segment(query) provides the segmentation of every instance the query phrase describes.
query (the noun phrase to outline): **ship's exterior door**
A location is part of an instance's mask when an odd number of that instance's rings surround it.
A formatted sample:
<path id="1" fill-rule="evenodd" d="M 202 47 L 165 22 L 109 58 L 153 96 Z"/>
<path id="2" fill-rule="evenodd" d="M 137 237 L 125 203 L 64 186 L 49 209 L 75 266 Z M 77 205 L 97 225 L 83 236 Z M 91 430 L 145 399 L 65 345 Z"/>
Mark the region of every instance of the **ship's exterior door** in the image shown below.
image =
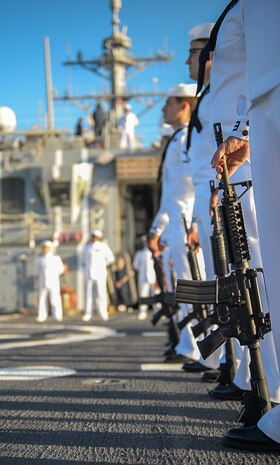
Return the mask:
<path id="1" fill-rule="evenodd" d="M 2 186 L 1 193 L 2 200 L 1 205 L 1 214 L 23 214 L 25 211 L 25 181 L 21 178 L 13 177 L 2 178 L 1 183 Z"/>

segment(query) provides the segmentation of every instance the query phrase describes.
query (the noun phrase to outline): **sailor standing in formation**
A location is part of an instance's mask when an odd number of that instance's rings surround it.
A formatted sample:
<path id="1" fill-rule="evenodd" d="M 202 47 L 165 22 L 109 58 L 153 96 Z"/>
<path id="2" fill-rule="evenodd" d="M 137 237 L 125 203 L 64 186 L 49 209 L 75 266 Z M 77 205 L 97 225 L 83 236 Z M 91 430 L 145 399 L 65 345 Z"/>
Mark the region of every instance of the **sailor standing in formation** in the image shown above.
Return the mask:
<path id="1" fill-rule="evenodd" d="M 176 275 L 185 279 L 191 279 L 191 274 L 186 252 L 186 233 L 182 217 L 184 213 L 188 226 L 190 226 L 193 212 L 194 196 L 189 160 L 185 151 L 189 120 L 195 104 L 196 85 L 181 83 L 169 89 L 163 111 L 165 123 L 172 125 L 174 131 L 164 152 L 159 172 L 159 180 L 162 176 L 162 191 L 159 211 L 154 219 L 149 232 L 149 245 L 155 256 L 160 254 L 159 239 L 168 224 L 169 245 Z M 166 361 L 170 362 L 187 361 L 195 361 L 199 359 L 200 354 L 189 324 L 182 330 L 180 340 L 175 349 L 175 353 L 167 356 Z M 183 319 L 192 308 L 187 304 L 181 304 L 179 318 Z"/>
<path id="2" fill-rule="evenodd" d="M 278 307 L 279 298 L 277 277 L 280 260 L 280 245 L 279 241 L 280 217 L 279 209 L 268 208 L 272 199 L 279 197 L 280 164 L 279 160 L 280 140 L 280 68 L 278 51 L 280 47 L 279 21 L 280 13 L 280 4 L 278 0 L 269 0 L 267 5 L 261 0 L 232 0 L 216 24 L 214 46 L 210 49 L 214 56 L 210 80 L 210 89 L 207 93 L 207 83 L 210 74 L 201 81 L 201 71 L 197 77 L 190 75 L 193 79 L 199 78 L 198 86 L 200 91 L 198 103 L 201 107 L 194 112 L 193 127 L 189 128 L 188 151 L 181 147 L 181 157 L 185 156 L 189 162 L 189 176 L 192 175 L 197 197 L 197 207 L 193 221 L 198 221 L 203 236 L 202 223 L 210 225 L 209 213 L 205 203 L 206 193 L 206 183 L 213 178 L 209 169 L 215 142 L 213 136 L 211 145 L 212 123 L 221 122 L 227 138 L 233 130 L 239 138 L 229 138 L 215 153 L 212 164 L 220 174 L 223 165 L 220 159 L 225 153 L 228 158 L 229 168 L 232 173 L 243 164 L 237 179 L 243 181 L 252 178 L 254 187 L 259 226 L 256 222 L 254 199 L 252 189 L 244 198 L 245 219 L 248 224 L 248 239 L 254 267 L 261 267 L 263 262 L 267 284 L 272 323 L 272 333 L 265 334 L 265 339 L 260 343 L 271 399 L 275 404 L 279 404 L 280 398 L 280 325 Z M 225 444 L 237 448 L 255 450 L 280 450 L 280 406 L 276 406 L 262 417 L 256 426 L 229 429 L 225 439 Z M 177 208 L 182 199 L 176 189 L 172 190 L 172 177 L 166 176 L 163 180 L 163 193 L 160 210 L 152 225 L 150 245 L 155 254 L 158 239 L 168 221 L 175 220 L 179 229 L 180 221 Z M 237 393 L 250 389 L 248 363 L 248 352 L 246 347 L 241 365 L 236 377 Z M 202 39 L 208 38 L 212 26 L 204 37 L 199 34 L 207 25 L 198 25 L 190 31 L 192 56 L 190 55 L 187 62 L 192 73 L 192 58 L 203 45 Z M 178 184 L 183 191 L 185 187 L 185 201 L 194 193 L 184 178 L 180 181 L 176 178 Z M 211 275 L 209 246 L 202 238 L 207 271 Z M 260 285 L 262 302 L 265 313 L 268 309 L 264 290 Z M 177 278 L 189 279 L 182 269 L 176 269 L 176 262 L 174 257 Z M 252 176 L 250 167 L 248 139 L 250 119 L 250 125 Z M 235 385 L 225 387 L 225 395 L 234 394 Z M 171 244 L 178 244 L 179 233 L 171 237 Z M 258 55 L 255 51 L 262 52 L 264 44 L 264 36 L 269 49 Z M 167 155 L 162 165 L 163 170 L 169 168 Z M 198 150 L 199 143 L 207 143 L 206 150 Z M 263 175 L 269 169 L 269 182 L 265 182 Z M 185 248 L 181 247 L 181 262 L 186 256 Z M 261 259 L 259 246 L 258 227 L 262 253 Z M 206 66 L 211 66 L 210 55 Z M 190 232 L 195 234 L 195 224 Z M 209 43 L 214 39 L 212 32 Z M 200 117 L 204 124 L 199 126 Z M 165 155 L 170 152 L 168 145 Z M 164 199 L 167 207 L 163 210 Z M 273 235 L 268 239 L 268 231 Z M 249 116 L 246 111 L 249 106 Z"/>
<path id="3" fill-rule="evenodd" d="M 236 2 L 224 17 L 218 32 L 212 63 L 210 84 L 211 88 L 210 95 L 210 128 L 216 121 L 222 124 L 224 138 L 237 132 L 241 138 L 247 138 L 247 121 L 249 116 L 245 114 L 246 106 L 246 68 L 244 64 L 246 60 L 246 51 L 244 35 L 240 21 L 242 14 L 242 2 Z M 254 182 L 253 187 L 242 197 L 242 205 L 246 222 L 247 236 L 251 258 L 250 265 L 254 268 L 263 268 L 259 242 L 254 195 Z M 280 381 L 274 343 L 273 335 L 270 331 L 261 342 L 261 351 L 271 399 L 274 403 L 280 403 Z M 212 392 L 212 396 L 225 399 L 240 395 L 243 391 L 250 390 L 249 353 L 248 349 L 244 346 L 244 353 L 238 370 L 233 385 L 219 387 Z M 231 179 L 232 183 L 252 179 L 250 158 L 248 159 Z M 263 308 L 266 314 L 268 308 L 266 293 L 263 280 L 260 280 L 259 284 Z M 240 130 L 236 125 L 237 120 L 242 120 L 246 127 Z M 212 154 L 215 149 L 215 141 L 212 135 Z M 227 79 L 229 71 L 232 79 Z M 226 96 L 227 105 L 223 105 Z M 233 31 L 232 24 L 236 24 Z M 232 132 L 233 128 L 237 129 Z"/>
<path id="4" fill-rule="evenodd" d="M 278 364 L 280 365 L 279 283 L 280 243 L 279 237 L 280 219 L 280 212 L 278 207 L 274 208 L 273 199 L 278 199 L 280 194 L 279 188 L 280 162 L 279 156 L 280 148 L 280 62 L 279 58 L 280 36 L 279 28 L 280 4 L 278 0 L 240 0 L 238 18 L 230 25 L 238 35 L 239 30 L 244 35 L 246 48 L 243 61 L 240 60 L 240 55 L 235 55 L 235 60 L 247 75 L 246 88 L 247 107 L 249 111 L 245 119 L 239 117 L 234 128 L 240 130 L 237 135 L 229 137 L 214 154 L 212 165 L 218 172 L 222 172 L 222 164 L 221 157 L 225 154 L 227 158 L 229 171 L 231 174 L 250 157 L 252 166 L 252 176 L 256 205 L 261 250 L 271 314 L 272 327 Z M 225 444 L 236 448 L 261 451 L 269 451 L 280 450 L 280 406 L 278 405 L 264 415 L 259 421 L 257 426 L 234 428 L 228 431 L 225 440 Z M 250 122 L 250 142 L 240 135 L 249 136 L 248 125 L 244 126 L 244 122 Z M 232 68 L 228 66 L 223 72 L 227 72 L 227 79 L 231 79 Z M 240 104 L 240 97 L 236 91 L 236 105 Z M 230 47 L 228 53 L 228 61 L 232 60 Z M 263 175 L 268 172 L 268 176 Z"/>
<path id="5" fill-rule="evenodd" d="M 210 77 L 211 61 L 209 60 L 206 67 L 202 91 L 199 96 L 195 110 L 192 112 L 186 145 L 186 148 L 190 162 L 191 171 L 195 194 L 195 199 L 192 223 L 188 235 L 188 243 L 199 244 L 203 251 L 205 265 L 206 277 L 209 280 L 214 279 L 214 272 L 210 242 L 211 226 L 209 214 L 209 195 L 210 191 L 209 182 L 213 177 L 213 171 L 209 164 L 209 160 L 211 153 L 211 143 L 209 125 L 209 92 L 210 88 L 209 83 Z M 198 80 L 199 60 L 199 54 L 208 41 L 213 25 L 212 23 L 204 23 L 195 26 L 189 31 L 190 45 L 189 54 L 186 63 L 189 67 L 189 74 L 190 78 L 196 81 Z M 200 372 L 207 371 L 211 369 L 217 369 L 223 353 L 223 347 L 221 347 L 205 360 L 201 356 L 198 362 L 186 363 L 182 368 L 188 372 Z"/>

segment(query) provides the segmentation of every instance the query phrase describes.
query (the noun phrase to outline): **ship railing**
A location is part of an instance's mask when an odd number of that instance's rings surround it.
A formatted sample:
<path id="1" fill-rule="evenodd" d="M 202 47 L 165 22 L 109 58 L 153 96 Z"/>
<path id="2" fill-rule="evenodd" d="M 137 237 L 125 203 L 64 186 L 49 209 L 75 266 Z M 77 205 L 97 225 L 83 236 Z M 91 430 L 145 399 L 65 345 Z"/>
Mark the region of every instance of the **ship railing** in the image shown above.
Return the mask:
<path id="1" fill-rule="evenodd" d="M 0 246 L 11 245 L 28 245 L 32 248 L 44 240 L 49 239 L 55 239 L 61 244 L 69 244 L 78 243 L 83 240 L 83 236 L 79 222 L 73 224 L 71 220 L 71 214 L 67 212 L 63 212 L 61 215 L 59 224 L 57 224 L 57 218 L 52 214 L 39 214 L 35 212 L 27 212 L 20 214 L 0 214 Z"/>

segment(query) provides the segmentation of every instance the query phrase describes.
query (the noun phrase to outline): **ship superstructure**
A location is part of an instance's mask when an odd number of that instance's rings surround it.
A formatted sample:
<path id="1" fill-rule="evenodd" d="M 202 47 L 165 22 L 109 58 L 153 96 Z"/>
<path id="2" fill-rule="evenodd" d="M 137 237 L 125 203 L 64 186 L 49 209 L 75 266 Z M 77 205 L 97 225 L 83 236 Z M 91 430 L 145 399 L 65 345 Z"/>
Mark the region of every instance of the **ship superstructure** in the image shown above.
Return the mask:
<path id="1" fill-rule="evenodd" d="M 156 61 L 168 61 L 172 56 L 159 53 L 153 58 L 136 58 L 130 53 L 131 39 L 127 36 L 125 27 L 120 30 L 119 11 L 121 7 L 121 0 L 111 0 L 113 33 L 103 41 L 103 54 L 99 59 L 88 61 L 80 58 L 76 61 L 66 61 L 66 66 L 80 66 L 107 77 L 111 85 L 111 92 L 87 96 L 74 96 L 54 97 L 52 87 L 49 41 L 45 38 L 45 55 L 48 110 L 47 129 L 43 130 L 36 128 L 29 131 L 14 131 L 0 133 L 0 175 L 1 179 L 0 200 L 0 270 L 2 282 L 0 311 L 13 311 L 20 308 L 36 307 L 37 291 L 34 264 L 42 240 L 53 239 L 59 247 L 59 253 L 68 266 L 67 283 L 77 294 L 77 307 L 82 310 L 84 303 L 84 288 L 81 252 L 90 230 L 100 228 L 115 253 L 121 252 L 134 253 L 138 238 L 147 231 L 158 206 L 159 190 L 156 178 L 160 155 L 158 149 L 138 147 L 134 150 L 124 150 L 119 148 L 120 135 L 117 120 L 125 101 L 143 98 L 149 108 L 166 94 L 162 93 L 131 94 L 127 91 L 126 84 L 128 71 L 135 72 Z M 92 101 L 105 101 L 109 103 L 109 116 L 102 138 L 102 143 L 88 145 L 82 137 L 74 137 L 71 131 L 55 129 L 54 103 L 59 100 L 74 103 L 87 111 Z"/>

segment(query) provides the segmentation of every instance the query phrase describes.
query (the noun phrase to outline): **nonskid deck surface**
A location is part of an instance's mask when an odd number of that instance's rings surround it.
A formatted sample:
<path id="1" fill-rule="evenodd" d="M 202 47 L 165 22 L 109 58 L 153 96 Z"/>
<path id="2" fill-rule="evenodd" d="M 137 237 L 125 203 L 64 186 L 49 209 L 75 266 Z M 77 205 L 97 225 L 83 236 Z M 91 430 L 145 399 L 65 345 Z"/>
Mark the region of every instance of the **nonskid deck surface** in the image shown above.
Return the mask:
<path id="1" fill-rule="evenodd" d="M 80 316 L 68 316 L 59 324 L 50 319 L 40 325 L 33 316 L 10 315 L 0 317 L 0 463 L 7 465 L 78 465 L 91 464 L 114 465 L 118 464 L 181 465 L 275 464 L 280 463 L 280 458 L 274 454 L 259 454 L 228 449 L 222 446 L 221 439 L 229 428 L 237 425 L 235 421 L 240 406 L 239 402 L 227 402 L 211 399 L 207 393 L 213 385 L 200 382 L 200 374 L 185 373 L 180 366 L 163 364 L 167 338 L 165 321 L 161 320 L 155 328 L 148 320 L 138 321 L 136 310 L 133 314 L 115 313 L 105 325 L 96 318 L 89 323 L 82 323 Z"/>

